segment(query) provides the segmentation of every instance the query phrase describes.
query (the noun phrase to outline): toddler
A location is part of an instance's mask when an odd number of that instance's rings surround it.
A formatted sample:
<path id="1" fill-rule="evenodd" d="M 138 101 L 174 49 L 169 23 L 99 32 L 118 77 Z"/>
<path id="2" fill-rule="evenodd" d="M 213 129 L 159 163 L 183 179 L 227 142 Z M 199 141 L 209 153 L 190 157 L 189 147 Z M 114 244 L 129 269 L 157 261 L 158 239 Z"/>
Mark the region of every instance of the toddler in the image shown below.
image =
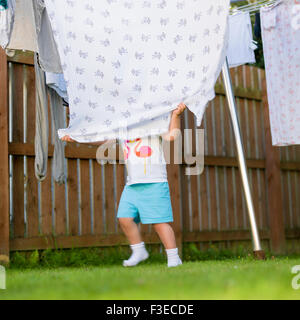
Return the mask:
<path id="1" fill-rule="evenodd" d="M 139 230 L 138 223 L 153 225 L 165 248 L 168 259 L 168 267 L 176 267 L 182 264 L 176 244 L 175 235 L 170 223 L 173 223 L 173 217 L 169 186 L 167 176 L 166 162 L 164 156 L 162 140 L 172 141 L 176 139 L 176 129 L 180 129 L 180 117 L 186 107 L 184 104 L 180 104 L 172 113 L 169 130 L 164 136 L 155 136 L 129 141 L 122 141 L 126 166 L 128 174 L 127 183 L 122 194 L 118 209 L 118 217 L 120 225 L 128 240 L 132 251 L 131 257 L 123 262 L 123 267 L 133 267 L 146 260 L 149 256 Z M 74 141 L 67 136 L 62 139 L 69 142 Z M 100 146 L 101 142 L 95 144 Z"/>

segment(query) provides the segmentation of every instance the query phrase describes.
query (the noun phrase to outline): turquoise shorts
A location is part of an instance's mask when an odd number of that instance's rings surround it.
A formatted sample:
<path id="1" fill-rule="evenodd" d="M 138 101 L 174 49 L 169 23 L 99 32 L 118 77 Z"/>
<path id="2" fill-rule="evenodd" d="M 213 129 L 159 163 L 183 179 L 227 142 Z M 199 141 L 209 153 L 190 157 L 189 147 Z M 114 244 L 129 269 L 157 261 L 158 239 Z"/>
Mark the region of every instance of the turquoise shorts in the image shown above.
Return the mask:
<path id="1" fill-rule="evenodd" d="M 120 200 L 117 218 L 134 218 L 135 223 L 150 224 L 169 223 L 173 222 L 173 215 L 170 194 L 169 185 L 167 181 L 162 183 L 151 183 L 137 184 L 126 186 L 125 187 Z"/>

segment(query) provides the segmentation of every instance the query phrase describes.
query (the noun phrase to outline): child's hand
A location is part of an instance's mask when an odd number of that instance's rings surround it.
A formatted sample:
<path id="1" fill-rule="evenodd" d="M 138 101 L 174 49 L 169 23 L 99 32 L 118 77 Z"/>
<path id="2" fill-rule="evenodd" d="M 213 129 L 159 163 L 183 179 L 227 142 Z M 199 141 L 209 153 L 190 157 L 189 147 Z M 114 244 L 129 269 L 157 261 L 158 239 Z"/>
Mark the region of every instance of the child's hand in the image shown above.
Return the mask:
<path id="1" fill-rule="evenodd" d="M 181 103 L 177 108 L 177 109 L 174 110 L 173 113 L 174 116 L 179 116 L 177 117 L 181 116 L 181 115 L 185 110 L 187 108 L 185 104 Z"/>
<path id="2" fill-rule="evenodd" d="M 67 142 L 75 142 L 75 140 L 74 140 L 67 135 L 65 136 L 60 140 Z"/>

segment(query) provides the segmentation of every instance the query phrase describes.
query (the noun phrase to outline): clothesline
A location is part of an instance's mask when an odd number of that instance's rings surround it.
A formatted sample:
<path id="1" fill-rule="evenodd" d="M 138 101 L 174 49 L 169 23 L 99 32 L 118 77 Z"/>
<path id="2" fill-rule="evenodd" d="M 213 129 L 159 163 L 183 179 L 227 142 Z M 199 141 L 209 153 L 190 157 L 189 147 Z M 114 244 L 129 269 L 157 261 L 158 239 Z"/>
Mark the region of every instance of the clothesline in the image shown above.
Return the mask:
<path id="1" fill-rule="evenodd" d="M 282 0 L 260 0 L 243 6 L 235 7 L 230 9 L 230 14 L 235 14 L 238 12 L 246 12 L 252 14 L 250 15 L 254 15 L 257 12 L 259 12 L 261 8 L 272 5 L 281 1 Z"/>
<path id="2" fill-rule="evenodd" d="M 236 7 L 234 8 L 238 8 L 240 10 L 252 10 L 256 9 L 258 10 L 262 7 L 266 5 L 269 5 L 275 2 L 278 2 L 278 0 L 259 0 L 249 3 L 246 5 Z M 231 1 L 231 3 L 234 3 L 239 1 Z M 230 9 L 233 10 L 233 8 Z"/>

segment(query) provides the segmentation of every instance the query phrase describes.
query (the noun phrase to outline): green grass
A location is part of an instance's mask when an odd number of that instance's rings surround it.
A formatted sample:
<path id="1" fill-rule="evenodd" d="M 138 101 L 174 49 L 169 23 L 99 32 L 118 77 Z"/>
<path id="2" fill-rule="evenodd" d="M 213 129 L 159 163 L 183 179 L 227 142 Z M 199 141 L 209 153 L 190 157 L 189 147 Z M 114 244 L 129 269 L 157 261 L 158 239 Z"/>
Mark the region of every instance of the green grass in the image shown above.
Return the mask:
<path id="1" fill-rule="evenodd" d="M 280 258 L 264 261 L 256 261 L 251 258 L 242 258 L 219 261 L 209 261 L 187 262 L 181 267 L 174 269 L 167 269 L 165 263 L 145 264 L 133 269 L 126 269 L 118 265 L 108 265 L 88 267 L 41 268 L 27 269 L 18 269 L 12 268 L 7 270 L 7 290 L 0 292 L 0 299 L 300 299 L 300 290 L 296 291 L 291 286 L 291 282 L 294 275 L 291 274 L 291 267 L 300 264 L 300 259 L 292 258 Z"/>
<path id="2" fill-rule="evenodd" d="M 50 268 L 73 267 L 85 267 L 98 266 L 119 265 L 122 260 L 127 259 L 131 252 L 129 246 L 115 246 L 117 247 L 95 248 L 90 248 L 56 249 L 54 250 L 50 249 L 42 251 L 20 252 L 15 252 L 10 255 L 10 268 L 15 269 L 30 269 L 44 267 Z M 233 251 L 226 249 L 221 249 L 212 244 L 204 250 L 199 250 L 196 244 L 192 243 L 183 245 L 183 259 L 190 262 L 194 261 L 215 260 L 225 260 L 237 258 L 244 258 L 248 257 L 250 251 L 244 246 L 240 246 Z M 150 258 L 146 264 L 161 263 L 165 262 L 165 257 L 161 253 L 163 249 L 161 245 L 147 245 L 147 249 L 150 254 Z M 271 258 L 271 254 L 267 252 L 267 255 Z"/>

